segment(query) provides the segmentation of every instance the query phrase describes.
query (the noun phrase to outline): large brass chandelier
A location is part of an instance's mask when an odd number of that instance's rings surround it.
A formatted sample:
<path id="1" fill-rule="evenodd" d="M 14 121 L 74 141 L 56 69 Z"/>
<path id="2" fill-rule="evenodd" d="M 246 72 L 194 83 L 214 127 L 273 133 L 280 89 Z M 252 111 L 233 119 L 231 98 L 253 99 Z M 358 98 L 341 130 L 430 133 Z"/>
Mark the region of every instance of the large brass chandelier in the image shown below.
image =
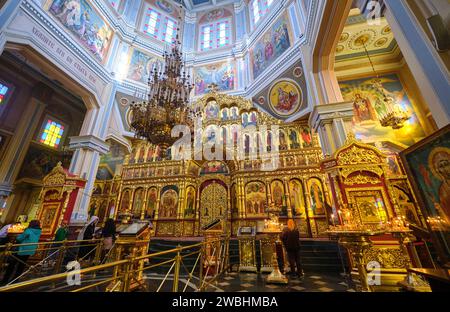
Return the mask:
<path id="1" fill-rule="evenodd" d="M 149 90 L 148 95 L 148 100 L 140 102 L 133 102 L 131 106 L 131 122 L 130 126 L 135 133 L 137 138 L 142 138 L 147 140 L 151 143 L 159 146 L 164 156 L 166 150 L 175 143 L 178 138 L 173 138 L 170 133 L 175 125 L 192 125 L 192 113 L 189 107 L 190 94 L 192 90 L 193 86 L 190 81 L 191 77 L 185 70 L 185 63 L 183 59 L 183 55 L 178 33 L 180 29 L 177 29 L 176 39 L 171 48 L 166 49 L 163 54 L 164 64 L 159 66 L 155 64 L 150 74 L 148 85 Z"/>
<path id="2" fill-rule="evenodd" d="M 400 104 L 396 103 L 392 96 L 386 94 L 386 92 L 379 77 L 366 46 L 368 39 L 362 37 L 359 43 L 363 45 L 366 55 L 369 61 L 375 76 L 376 76 L 372 84 L 375 90 L 382 95 L 385 107 L 385 112 L 381 113 L 378 113 L 378 118 L 381 126 L 386 127 L 390 127 L 393 129 L 400 129 L 404 127 L 404 123 L 410 119 L 411 115 L 407 111 L 402 108 Z"/>

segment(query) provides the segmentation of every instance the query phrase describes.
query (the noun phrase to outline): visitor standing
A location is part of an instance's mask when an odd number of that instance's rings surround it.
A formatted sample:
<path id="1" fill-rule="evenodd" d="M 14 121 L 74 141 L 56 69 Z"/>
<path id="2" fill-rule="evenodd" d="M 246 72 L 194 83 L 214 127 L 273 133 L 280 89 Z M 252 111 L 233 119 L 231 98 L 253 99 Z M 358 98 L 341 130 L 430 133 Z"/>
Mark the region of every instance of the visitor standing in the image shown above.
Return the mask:
<path id="1" fill-rule="evenodd" d="M 16 242 L 20 244 L 17 251 L 9 258 L 8 265 L 4 276 L 1 284 L 7 284 L 21 275 L 25 269 L 26 263 L 30 256 L 33 256 L 36 252 L 38 246 L 37 244 L 39 241 L 42 231 L 40 227 L 40 222 L 37 220 L 32 220 L 29 224 L 28 228 L 21 234 L 16 237 Z"/>
<path id="2" fill-rule="evenodd" d="M 289 262 L 291 270 L 289 274 L 296 275 L 299 277 L 303 277 L 304 275 L 300 257 L 300 234 L 298 229 L 294 221 L 291 219 L 288 221 L 287 228 L 284 229 L 281 235 L 282 242 L 287 252 Z"/>
<path id="3" fill-rule="evenodd" d="M 51 262 L 55 262 L 56 258 L 60 251 L 58 249 L 62 246 L 63 242 L 67 239 L 69 231 L 68 226 L 68 222 L 64 220 L 61 225 L 56 232 L 50 253 L 52 254 L 51 258 Z"/>
<path id="4" fill-rule="evenodd" d="M 99 220 L 99 218 L 95 216 L 92 216 L 90 220 L 82 229 L 78 235 L 77 240 L 80 241 L 85 241 L 80 243 L 81 247 L 79 249 L 78 258 L 80 259 L 84 259 L 87 255 L 89 260 L 93 255 L 92 251 L 95 247 L 95 245 L 89 242 L 88 241 L 88 240 L 92 240 L 94 237 L 96 226 Z"/>
<path id="5" fill-rule="evenodd" d="M 106 221 L 101 233 L 103 241 L 103 247 L 102 260 L 108 252 L 113 248 L 113 246 L 116 236 L 116 228 L 115 221 L 111 218 Z"/>

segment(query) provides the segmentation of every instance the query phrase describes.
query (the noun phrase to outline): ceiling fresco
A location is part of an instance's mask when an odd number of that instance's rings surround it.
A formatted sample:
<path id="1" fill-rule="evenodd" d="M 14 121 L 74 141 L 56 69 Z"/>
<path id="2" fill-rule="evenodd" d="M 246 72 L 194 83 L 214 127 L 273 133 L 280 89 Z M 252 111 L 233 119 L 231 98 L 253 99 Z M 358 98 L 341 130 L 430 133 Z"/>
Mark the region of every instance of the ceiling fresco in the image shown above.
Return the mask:
<path id="1" fill-rule="evenodd" d="M 389 25 L 384 17 L 380 19 L 378 23 L 369 24 L 364 15 L 355 15 L 349 17 L 346 25 L 341 36 L 336 49 L 336 62 L 362 57 L 366 57 L 365 46 L 370 55 L 381 54 L 388 54 L 393 52 L 397 46 L 397 43 Z"/>
<path id="2" fill-rule="evenodd" d="M 275 78 L 273 83 L 269 85 L 261 91 L 252 99 L 255 104 L 260 107 L 274 117 L 278 119 L 285 120 L 308 106 L 307 100 L 308 98 L 306 82 L 302 63 L 300 60 L 278 77 Z"/>

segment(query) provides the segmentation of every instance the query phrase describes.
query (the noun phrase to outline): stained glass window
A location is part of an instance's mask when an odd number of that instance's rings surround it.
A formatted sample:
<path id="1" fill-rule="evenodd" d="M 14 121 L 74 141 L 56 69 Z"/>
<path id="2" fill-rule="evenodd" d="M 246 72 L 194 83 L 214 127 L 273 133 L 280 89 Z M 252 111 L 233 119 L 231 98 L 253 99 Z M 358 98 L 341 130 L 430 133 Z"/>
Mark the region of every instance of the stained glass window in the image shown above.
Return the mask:
<path id="1" fill-rule="evenodd" d="M 226 46 L 230 44 L 231 31 L 230 30 L 230 20 L 222 20 L 216 22 L 213 24 L 202 25 L 201 30 L 201 36 L 200 40 L 201 46 L 200 46 L 202 51 L 221 47 Z"/>
<path id="2" fill-rule="evenodd" d="M 5 101 L 7 94 L 9 90 L 10 89 L 6 86 L 0 83 L 0 106 Z"/>
<path id="3" fill-rule="evenodd" d="M 165 28 L 166 26 L 165 33 L 162 35 L 164 36 L 164 40 L 169 43 L 173 43 L 175 39 L 176 31 L 175 26 L 176 28 L 176 22 L 175 22 L 167 17 L 166 16 L 166 21 Z"/>
<path id="4" fill-rule="evenodd" d="M 261 18 L 263 18 L 269 11 L 270 6 L 272 5 L 274 1 L 272 0 L 253 0 L 251 7 L 251 10 L 253 14 L 253 20 L 254 24 L 257 24 Z"/>
<path id="5" fill-rule="evenodd" d="M 230 42 L 229 37 L 230 39 L 229 25 L 228 21 L 225 21 L 217 23 L 217 46 L 220 47 L 228 45 Z"/>
<path id="6" fill-rule="evenodd" d="M 161 16 L 162 15 L 150 8 L 148 8 L 144 25 L 144 32 L 145 32 L 151 35 L 155 38 L 158 38 L 158 34 L 160 26 Z"/>
<path id="7" fill-rule="evenodd" d="M 40 143 L 44 144 L 53 148 L 58 148 L 61 142 L 62 137 L 64 132 L 64 126 L 63 126 L 59 123 L 50 119 L 49 119 L 45 121 L 45 125 L 42 132 L 40 136 Z"/>
<path id="8" fill-rule="evenodd" d="M 177 22 L 173 19 L 165 14 L 159 12 L 152 7 L 148 5 L 146 9 L 145 14 L 143 26 L 143 31 L 156 39 L 169 43 L 173 43 L 176 37 L 177 33 Z"/>
<path id="9" fill-rule="evenodd" d="M 213 26 L 214 25 L 210 24 L 202 27 L 201 36 L 202 37 L 201 46 L 202 50 L 212 49 L 212 40 Z"/>

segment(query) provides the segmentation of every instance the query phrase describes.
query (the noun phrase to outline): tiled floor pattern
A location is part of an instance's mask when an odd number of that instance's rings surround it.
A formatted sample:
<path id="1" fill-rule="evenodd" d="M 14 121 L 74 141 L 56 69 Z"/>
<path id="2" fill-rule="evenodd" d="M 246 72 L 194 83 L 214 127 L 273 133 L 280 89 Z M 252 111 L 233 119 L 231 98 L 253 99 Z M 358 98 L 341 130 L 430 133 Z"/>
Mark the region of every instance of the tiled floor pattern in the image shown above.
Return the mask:
<path id="1" fill-rule="evenodd" d="M 289 281 L 287 285 L 273 284 L 268 284 L 265 280 L 268 274 L 244 273 L 228 273 L 207 290 L 210 291 L 243 292 L 329 292 L 352 292 L 356 291 L 352 287 L 348 287 L 344 277 L 338 274 L 322 273 L 306 273 L 303 279 L 293 277 L 289 277 Z"/>

